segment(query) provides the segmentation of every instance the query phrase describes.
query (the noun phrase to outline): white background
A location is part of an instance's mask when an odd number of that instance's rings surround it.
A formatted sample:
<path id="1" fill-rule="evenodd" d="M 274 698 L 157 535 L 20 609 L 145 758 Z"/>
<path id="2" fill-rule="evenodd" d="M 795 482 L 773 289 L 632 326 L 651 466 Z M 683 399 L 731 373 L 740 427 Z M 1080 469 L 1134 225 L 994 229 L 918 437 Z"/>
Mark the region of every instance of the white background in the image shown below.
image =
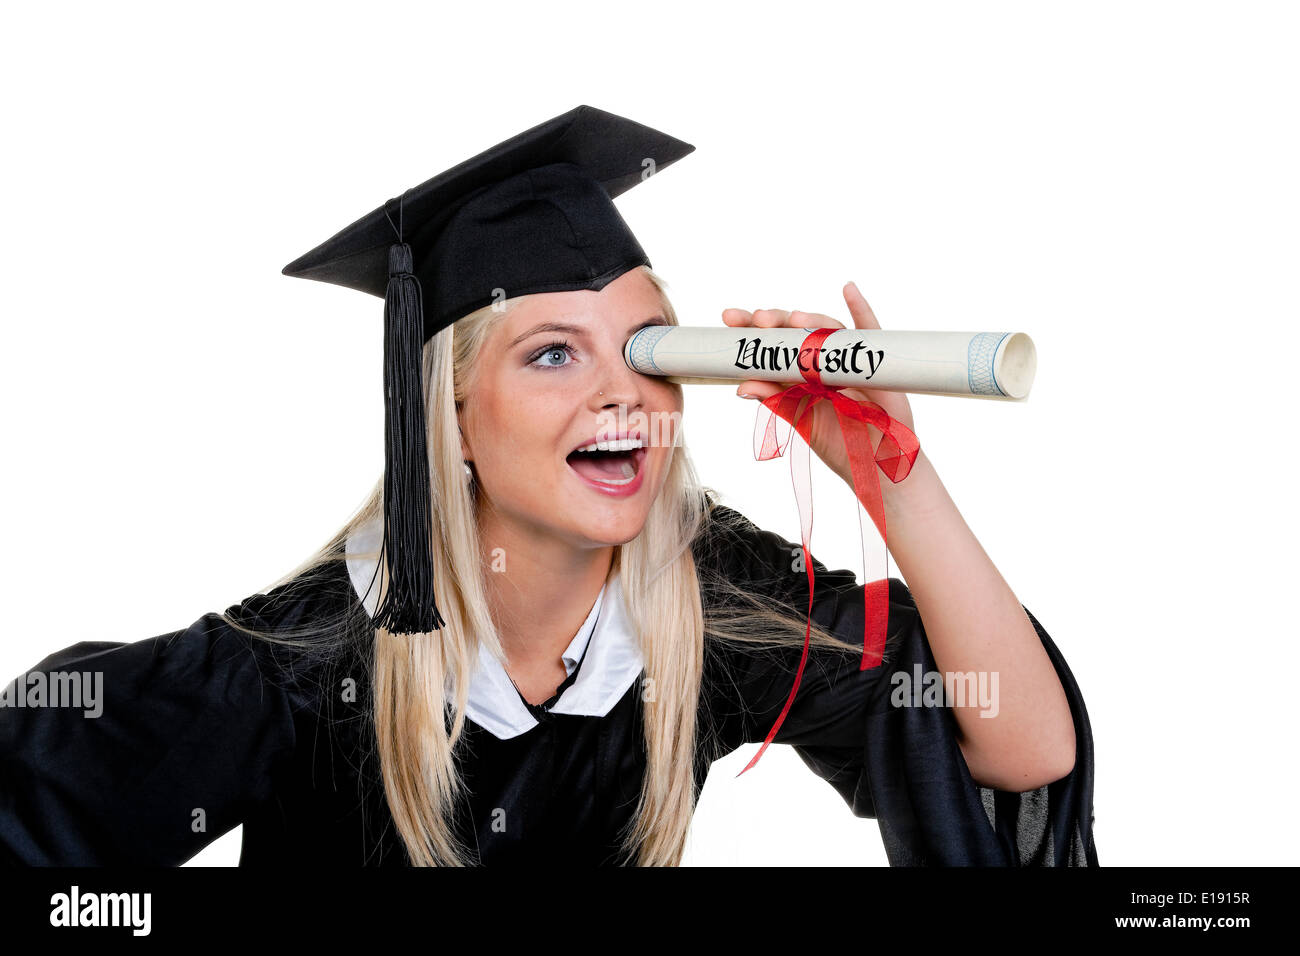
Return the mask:
<path id="1" fill-rule="evenodd" d="M 618 201 L 689 325 L 718 323 L 724 307 L 807 309 L 849 320 L 839 287 L 856 279 L 885 328 L 1027 331 L 1038 345 L 1038 381 L 1024 405 L 913 396 L 918 436 L 963 515 L 1020 600 L 1035 613 L 1066 656 L 1091 712 L 1096 748 L 1096 840 L 1101 864 L 1290 864 L 1299 848 L 1293 828 L 1295 628 L 1292 375 L 1297 347 L 1297 15 L 1293 6 L 1261 3 L 535 4 L 27 4 L 8 12 L 0 40 L 3 99 L 3 377 L 5 681 L 56 649 L 84 639 L 132 641 L 180 628 L 263 587 L 323 544 L 368 493 L 382 469 L 381 302 L 357 292 L 281 276 L 282 266 L 390 197 L 504 138 L 586 102 L 693 142 L 698 151 Z M 885 863 L 877 831 L 782 747 L 737 781 L 752 747 L 715 766 L 696 818 L 688 863 Z M 799 538 L 787 462 L 752 460 L 753 406 L 725 388 L 692 386 L 687 393 L 686 437 L 703 479 L 761 526 Z M 851 492 L 818 464 L 814 553 L 832 567 L 861 568 Z M 237 832 L 206 849 L 199 862 L 236 862 Z"/>

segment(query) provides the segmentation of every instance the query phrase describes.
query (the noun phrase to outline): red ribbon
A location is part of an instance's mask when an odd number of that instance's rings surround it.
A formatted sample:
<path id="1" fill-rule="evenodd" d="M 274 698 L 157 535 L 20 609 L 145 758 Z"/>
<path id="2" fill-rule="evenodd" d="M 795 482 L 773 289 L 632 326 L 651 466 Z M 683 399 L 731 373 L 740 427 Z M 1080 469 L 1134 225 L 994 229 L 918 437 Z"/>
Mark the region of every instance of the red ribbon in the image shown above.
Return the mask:
<path id="1" fill-rule="evenodd" d="M 848 455 L 855 494 L 871 515 L 886 546 L 884 575 L 864 586 L 864 648 L 860 671 L 881 664 L 888 624 L 888 558 L 886 528 L 881 489 L 873 463 L 895 484 L 907 476 L 921 448 L 914 433 L 873 401 L 849 399 L 836 388 L 822 385 L 817 360 L 823 340 L 840 329 L 824 328 L 811 331 L 800 346 L 798 365 L 806 383 L 794 385 L 762 402 L 755 425 L 755 457 L 761 461 L 784 455 L 785 447 L 777 440 L 774 413 L 793 425 L 804 441 L 797 446 L 801 467 L 796 473 L 795 454 L 790 455 L 791 471 L 800 513 L 803 557 L 809 585 L 808 617 L 802 656 L 786 704 L 760 748 L 740 774 L 755 766 L 777 733 L 793 703 L 809 654 L 815 574 L 809 548 L 812 522 L 810 473 L 808 454 L 813 418 L 808 414 L 822 399 L 832 401 Z M 883 433 L 879 446 L 873 452 L 867 427 L 868 422 Z M 802 413 L 795 417 L 800 402 L 805 397 L 811 398 Z M 810 353 L 813 359 L 806 368 L 802 358 Z"/>

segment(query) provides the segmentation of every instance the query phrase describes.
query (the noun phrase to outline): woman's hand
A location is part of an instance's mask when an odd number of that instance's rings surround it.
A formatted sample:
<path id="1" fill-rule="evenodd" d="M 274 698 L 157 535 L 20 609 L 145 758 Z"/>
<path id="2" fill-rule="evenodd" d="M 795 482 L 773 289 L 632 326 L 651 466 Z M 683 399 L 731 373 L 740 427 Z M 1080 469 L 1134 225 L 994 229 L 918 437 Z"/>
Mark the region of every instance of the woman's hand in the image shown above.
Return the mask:
<path id="1" fill-rule="evenodd" d="M 841 430 L 833 405 L 828 401 L 821 401 L 811 411 L 810 447 L 832 470 L 847 482 L 852 484 L 851 470 Z M 722 312 L 723 322 L 729 326 L 764 328 L 847 328 L 829 315 L 769 309 L 752 312 L 730 307 Z M 913 418 L 908 399 L 904 393 L 853 387 L 840 389 L 845 396 L 856 401 L 865 399 L 881 406 L 887 414 L 914 431 Z M 871 308 L 854 282 L 844 285 L 843 294 L 857 329 L 881 329 Z M 789 388 L 791 384 L 747 379 L 737 389 L 737 395 L 762 401 Z M 873 445 L 879 445 L 881 434 L 873 425 L 867 424 Z M 807 404 L 805 398 L 800 404 L 801 409 Z"/>

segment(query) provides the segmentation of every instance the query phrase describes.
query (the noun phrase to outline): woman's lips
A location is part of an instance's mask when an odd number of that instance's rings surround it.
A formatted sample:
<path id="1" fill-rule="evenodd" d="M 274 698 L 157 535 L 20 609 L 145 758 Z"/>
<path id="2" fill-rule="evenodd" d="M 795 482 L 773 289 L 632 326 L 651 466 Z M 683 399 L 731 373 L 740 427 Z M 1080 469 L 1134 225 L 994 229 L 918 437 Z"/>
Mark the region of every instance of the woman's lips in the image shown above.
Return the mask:
<path id="1" fill-rule="evenodd" d="M 629 477 L 617 478 L 613 477 L 599 478 L 585 474 L 572 466 L 575 453 L 566 457 L 566 462 L 577 477 L 587 485 L 603 494 L 614 497 L 628 497 L 640 489 L 644 478 L 644 465 L 648 450 L 644 447 L 631 450 L 630 457 L 630 464 L 635 473 Z"/>

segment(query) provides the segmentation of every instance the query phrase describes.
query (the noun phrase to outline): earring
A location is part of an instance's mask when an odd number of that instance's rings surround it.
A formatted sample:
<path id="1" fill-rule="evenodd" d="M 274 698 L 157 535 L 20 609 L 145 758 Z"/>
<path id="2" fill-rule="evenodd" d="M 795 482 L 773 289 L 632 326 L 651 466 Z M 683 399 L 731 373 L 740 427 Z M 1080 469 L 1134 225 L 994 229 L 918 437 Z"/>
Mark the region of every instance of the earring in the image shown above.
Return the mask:
<path id="1" fill-rule="evenodd" d="M 463 464 L 465 475 L 467 480 L 473 480 L 473 472 L 470 465 L 468 461 L 463 460 Z"/>

